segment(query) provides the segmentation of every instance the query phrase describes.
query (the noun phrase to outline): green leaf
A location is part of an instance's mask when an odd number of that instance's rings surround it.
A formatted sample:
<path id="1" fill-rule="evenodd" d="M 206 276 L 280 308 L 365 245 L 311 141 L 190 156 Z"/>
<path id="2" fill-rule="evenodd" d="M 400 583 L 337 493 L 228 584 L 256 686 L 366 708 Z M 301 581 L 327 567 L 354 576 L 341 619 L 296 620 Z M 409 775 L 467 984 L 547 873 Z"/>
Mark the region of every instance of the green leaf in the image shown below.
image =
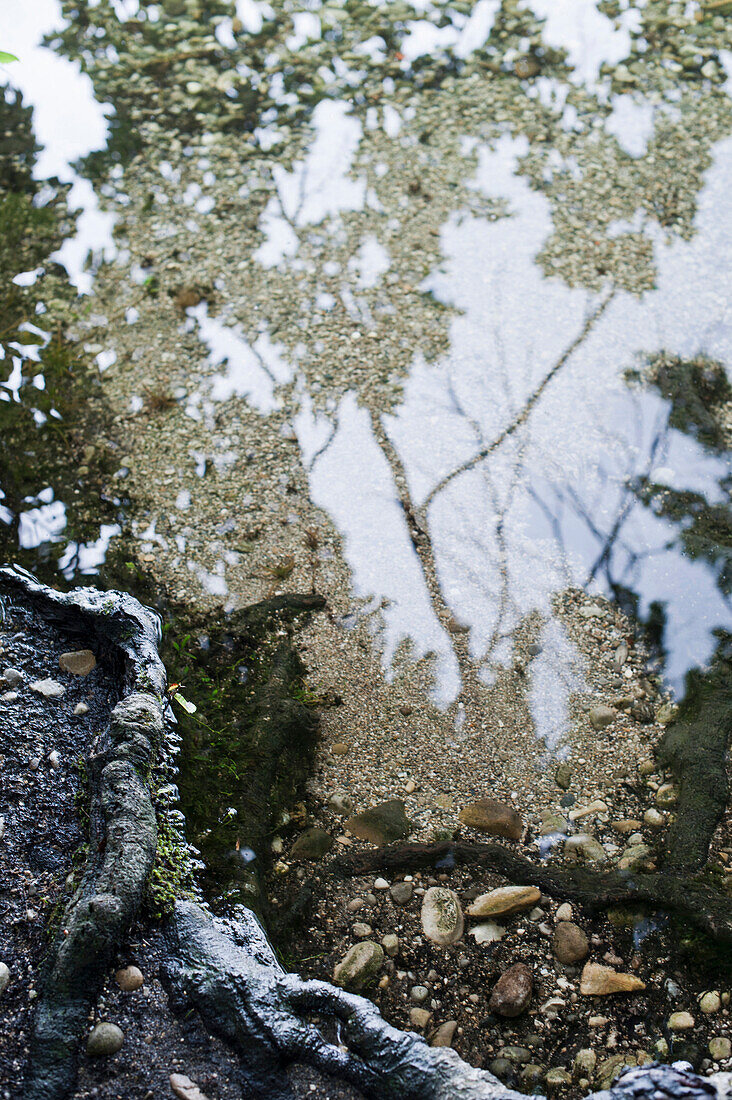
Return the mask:
<path id="1" fill-rule="evenodd" d="M 16 56 L 10 53 L 4 51 L 0 51 L 0 63 L 6 63 L 16 61 L 19 59 Z"/>
<path id="2" fill-rule="evenodd" d="M 195 704 L 187 700 L 178 692 L 176 692 L 173 697 L 182 707 L 187 713 L 192 714 L 196 713 L 197 709 Z"/>

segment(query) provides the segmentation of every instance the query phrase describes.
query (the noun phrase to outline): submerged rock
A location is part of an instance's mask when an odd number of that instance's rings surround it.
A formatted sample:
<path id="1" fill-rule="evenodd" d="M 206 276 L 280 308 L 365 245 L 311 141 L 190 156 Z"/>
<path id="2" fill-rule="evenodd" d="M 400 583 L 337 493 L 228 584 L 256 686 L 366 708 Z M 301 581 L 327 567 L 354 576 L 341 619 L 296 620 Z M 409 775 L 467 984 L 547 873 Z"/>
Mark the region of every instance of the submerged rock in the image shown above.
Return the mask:
<path id="1" fill-rule="evenodd" d="M 359 991 L 373 980 L 384 962 L 384 951 L 382 947 L 372 941 L 363 941 L 350 948 L 342 961 L 334 967 L 334 979 L 335 983 L 350 991 Z"/>
<path id="2" fill-rule="evenodd" d="M 330 834 L 319 826 L 314 826 L 305 830 L 295 841 L 290 851 L 290 859 L 301 859 L 316 860 L 321 858 L 332 848 L 334 841 Z"/>
<path id="3" fill-rule="evenodd" d="M 616 710 L 611 707 L 600 704 L 590 709 L 589 714 L 589 719 L 590 723 L 595 730 L 602 730 L 611 724 L 617 716 Z"/>
<path id="4" fill-rule="evenodd" d="M 443 887 L 431 887 L 424 895 L 421 913 L 421 924 L 425 936 L 434 943 L 441 945 L 456 943 L 463 935 L 464 923 L 460 902 L 455 892 Z"/>
<path id="5" fill-rule="evenodd" d="M 141 988 L 144 983 L 143 975 L 139 968 L 133 965 L 120 969 L 115 974 L 115 979 L 120 989 L 126 992 L 132 992 Z"/>
<path id="6" fill-rule="evenodd" d="M 512 807 L 489 798 L 485 798 L 468 805 L 460 812 L 459 819 L 461 823 L 479 831 L 493 835 L 515 840 L 520 839 L 523 829 L 522 819 Z"/>
<path id="7" fill-rule="evenodd" d="M 404 802 L 399 799 L 393 799 L 379 804 L 348 819 L 344 827 L 359 838 L 380 846 L 407 836 L 411 830 L 411 824 L 406 816 Z"/>
<path id="8" fill-rule="evenodd" d="M 46 698 L 59 698 L 65 695 L 66 689 L 58 682 L 47 677 L 46 679 L 35 681 L 29 685 L 31 691 Z"/>
<path id="9" fill-rule="evenodd" d="M 169 1080 L 172 1091 L 181 1100 L 209 1100 L 206 1096 L 195 1083 L 186 1075 L 174 1073 L 170 1075 Z"/>

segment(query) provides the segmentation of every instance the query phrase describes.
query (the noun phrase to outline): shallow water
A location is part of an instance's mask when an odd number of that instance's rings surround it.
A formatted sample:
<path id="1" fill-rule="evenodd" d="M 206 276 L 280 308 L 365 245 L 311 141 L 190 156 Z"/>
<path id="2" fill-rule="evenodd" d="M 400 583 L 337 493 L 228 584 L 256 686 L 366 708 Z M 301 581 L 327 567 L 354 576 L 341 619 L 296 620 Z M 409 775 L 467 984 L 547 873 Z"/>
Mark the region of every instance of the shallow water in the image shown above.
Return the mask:
<path id="1" fill-rule="evenodd" d="M 647 378 L 628 379 L 661 357 L 722 365 L 732 362 L 732 244 L 729 40 L 706 23 L 696 69 L 683 69 L 697 39 L 696 4 L 674 7 L 679 40 L 653 69 L 648 36 L 655 7 L 622 3 L 614 20 L 589 0 L 526 4 L 380 5 L 381 29 L 316 4 L 298 11 L 249 2 L 206 6 L 115 3 L 112 18 L 88 6 L 100 40 L 129 26 L 170 26 L 170 38 L 208 32 L 237 61 L 212 76 L 188 61 L 184 97 L 203 96 L 210 77 L 223 110 L 242 79 L 254 90 L 263 84 L 248 54 L 263 35 L 275 73 L 245 142 L 259 154 L 227 183 L 187 141 L 207 141 L 219 125 L 213 108 L 170 154 L 165 111 L 177 92 L 163 81 L 160 108 L 142 107 L 143 126 L 163 118 L 150 160 L 159 173 L 149 197 L 159 212 L 157 242 L 175 239 L 177 254 L 218 241 L 232 195 L 257 200 L 254 230 L 241 235 L 243 282 L 214 262 L 214 297 L 188 307 L 179 328 L 202 343 L 178 398 L 187 416 L 209 430 L 218 472 L 236 468 L 237 443 L 216 433 L 218 410 L 240 399 L 297 441 L 311 500 L 333 519 L 350 570 L 354 621 L 367 615 L 388 676 L 408 641 L 409 660 L 434 655 L 433 698 L 442 708 L 460 703 L 467 674 L 489 684 L 512 658 L 514 632 L 534 614 L 540 616 L 540 649 L 532 664 L 528 698 L 538 734 L 555 750 L 567 725 L 568 699 L 585 684 L 583 661 L 553 610 L 556 594 L 573 585 L 620 599 L 642 622 L 653 620 L 663 674 L 679 692 L 688 669 L 709 662 L 721 631 L 731 629 L 728 546 L 688 538 L 696 517 L 728 507 L 730 466 L 724 442 L 706 442 Z M 75 231 L 56 254 L 81 294 L 90 294 L 101 262 L 131 288 L 148 286 L 152 269 L 111 234 L 135 190 L 136 167 L 121 156 L 94 182 L 78 158 L 103 147 L 128 100 L 110 81 L 121 54 L 112 41 L 90 61 L 83 25 L 68 21 L 65 44 L 46 49 L 40 39 L 65 25 L 60 3 L 43 0 L 9 22 L 7 47 L 22 57 L 6 74 L 34 106 L 34 129 L 45 149 L 34 170 L 38 180 L 53 176 L 72 185 L 69 203 L 82 211 Z M 175 542 L 204 591 L 234 606 L 239 588 L 231 552 L 204 564 L 189 554 L 190 534 L 158 535 L 154 520 L 136 532 L 148 552 Z M 24 549 L 60 540 L 65 527 L 64 485 L 40 486 L 19 518 L 18 539 Z M 99 539 L 66 548 L 57 565 L 66 576 L 97 571 L 120 525 L 100 524 Z M 100 372 L 119 372 L 114 320 L 89 345 Z M 202 506 L 187 488 L 176 500 L 181 525 Z M 547 21 L 522 33 L 502 29 L 531 11 Z M 303 65 L 300 88 L 283 79 L 282 58 Z M 289 315 L 267 305 L 267 287 L 290 297 Z M 470 96 L 488 70 L 493 64 L 484 108 Z M 419 76 L 440 62 L 439 94 Z M 190 458 L 204 472 L 212 456 L 198 450 Z M 308 92 L 318 77 L 325 89 L 314 104 Z M 135 304 L 124 312 L 128 327 L 139 325 Z M 222 139 L 234 147 L 245 139 L 229 130 Z M 11 370 L 4 396 L 16 401 Z M 679 216 L 667 214 L 668 187 Z M 671 181 L 659 198 L 656 176 Z M 528 77 L 514 78 L 528 57 Z"/>

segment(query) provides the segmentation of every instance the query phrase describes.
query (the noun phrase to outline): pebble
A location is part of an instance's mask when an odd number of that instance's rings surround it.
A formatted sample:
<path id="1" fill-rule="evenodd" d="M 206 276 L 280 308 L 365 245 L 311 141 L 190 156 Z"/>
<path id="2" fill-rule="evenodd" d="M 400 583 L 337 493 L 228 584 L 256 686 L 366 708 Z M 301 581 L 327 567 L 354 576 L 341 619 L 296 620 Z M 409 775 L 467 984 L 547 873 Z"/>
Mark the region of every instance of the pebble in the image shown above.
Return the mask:
<path id="1" fill-rule="evenodd" d="M 563 903 L 558 908 L 555 915 L 555 922 L 571 921 L 573 917 L 573 910 L 570 903 Z"/>
<path id="2" fill-rule="evenodd" d="M 169 1080 L 173 1093 L 181 1100 L 209 1100 L 206 1096 L 194 1082 L 186 1075 L 174 1073 L 170 1075 Z"/>
<path id="3" fill-rule="evenodd" d="M 449 1020 L 440 1025 L 433 1033 L 429 1040 L 431 1047 L 450 1047 L 452 1043 L 458 1024 L 456 1020 Z"/>
<path id="4" fill-rule="evenodd" d="M 398 954 L 400 942 L 398 936 L 395 934 L 387 934 L 382 939 L 381 944 L 384 951 L 391 959 Z"/>
<path id="5" fill-rule="evenodd" d="M 94 653 L 88 649 L 83 650 L 72 651 L 61 654 L 59 658 L 59 665 L 62 670 L 74 675 L 81 677 L 87 676 L 96 666 L 96 659 Z"/>
<path id="6" fill-rule="evenodd" d="M 392 885 L 389 889 L 390 895 L 394 903 L 398 905 L 407 905 L 413 896 L 413 888 L 412 883 L 404 882 L 400 882 Z"/>
<path id="7" fill-rule="evenodd" d="M 695 1019 L 688 1011 L 679 1011 L 671 1014 L 667 1022 L 668 1029 L 675 1032 L 693 1029 L 695 1025 Z"/>
<path id="8" fill-rule="evenodd" d="M 410 1021 L 414 1027 L 424 1030 L 427 1026 L 431 1018 L 431 1012 L 422 1008 L 415 1007 L 410 1010 Z"/>
<path id="9" fill-rule="evenodd" d="M 572 771 L 571 767 L 568 763 L 564 762 L 558 765 L 555 772 L 555 781 L 558 787 L 563 790 L 568 790 L 571 784 L 572 776 Z"/>
<path id="10" fill-rule="evenodd" d="M 540 901 L 541 893 L 537 887 L 529 886 L 509 886 L 495 889 L 476 898 L 467 911 L 470 917 L 480 917 L 510 915 L 534 906 Z"/>
<path id="11" fill-rule="evenodd" d="M 717 1013 L 721 1010 L 722 1004 L 720 993 L 716 990 L 703 993 L 699 1000 L 700 1009 L 703 1013 L 708 1015 Z"/>
<path id="12" fill-rule="evenodd" d="M 5 991 L 10 981 L 10 971 L 8 967 L 4 962 L 0 962 L 0 995 Z"/>
<path id="13" fill-rule="evenodd" d="M 389 889 L 389 884 L 387 880 L 382 877 L 380 877 L 374 880 L 373 889 L 382 891 Z"/>
<path id="14" fill-rule="evenodd" d="M 59 770 L 61 765 L 61 760 L 58 751 L 54 750 L 48 754 L 48 762 L 50 766 L 53 770 Z"/>
<path id="15" fill-rule="evenodd" d="M 80 702 L 75 707 L 73 713 L 76 717 L 81 717 L 85 715 L 89 712 L 89 708 L 87 704 Z"/>
<path id="16" fill-rule="evenodd" d="M 115 974 L 115 979 L 119 987 L 122 991 L 129 992 L 135 991 L 142 987 L 144 982 L 143 974 L 138 967 L 131 965 L 120 969 Z"/>
<path id="17" fill-rule="evenodd" d="M 19 697 L 18 692 L 12 691 L 5 691 L 0 697 L 2 701 L 9 704 L 17 701 Z"/>
<path id="18" fill-rule="evenodd" d="M 372 934 L 373 930 L 369 924 L 364 922 L 358 922 L 353 924 L 352 931 L 354 936 L 359 939 L 367 939 Z"/>
<path id="19" fill-rule="evenodd" d="M 658 806 L 666 807 L 675 805 L 678 800 L 679 795 L 678 788 L 672 783 L 666 783 L 661 785 L 656 793 L 656 802 Z"/>
<path id="20" fill-rule="evenodd" d="M 612 994 L 633 992 L 645 989 L 645 983 L 634 975 L 616 971 L 609 967 L 594 963 L 587 963 L 583 969 L 581 976 L 580 991 L 583 995 L 591 995 L 604 996 Z"/>
<path id="21" fill-rule="evenodd" d="M 579 859 L 585 862 L 605 862 L 608 857 L 601 843 L 594 837 L 586 833 L 580 833 L 567 838 L 564 844 L 564 853 L 569 857 Z"/>
<path id="22" fill-rule="evenodd" d="M 88 1037 L 86 1047 L 87 1054 L 96 1057 L 110 1056 L 116 1053 L 121 1049 L 124 1039 L 124 1034 L 118 1026 L 112 1023 L 104 1022 L 96 1025 Z"/>
<path id="23" fill-rule="evenodd" d="M 353 807 L 353 800 L 348 793 L 338 791 L 332 793 L 328 800 L 328 806 L 333 812 L 341 816 L 347 816 L 352 813 Z"/>
<path id="24" fill-rule="evenodd" d="M 597 1056 L 594 1050 L 587 1048 L 583 1048 L 576 1053 L 573 1064 L 573 1068 L 576 1075 L 591 1078 L 594 1072 L 597 1062 Z"/>
<path id="25" fill-rule="evenodd" d="M 344 742 L 337 742 L 332 745 L 331 750 L 334 755 L 338 756 L 342 756 L 346 755 L 349 751 L 349 745 Z"/>
<path id="26" fill-rule="evenodd" d="M 573 965 L 585 959 L 589 952 L 589 941 L 583 930 L 577 925 L 569 921 L 561 921 L 556 926 L 553 939 L 553 951 L 559 962 L 565 965 Z"/>
<path id="27" fill-rule="evenodd" d="M 24 679 L 24 675 L 22 671 L 13 667 L 7 667 L 0 678 L 0 688 L 12 688 L 16 687 L 22 683 Z"/>
<path id="28" fill-rule="evenodd" d="M 602 607 L 596 603 L 583 606 L 579 608 L 578 613 L 581 617 L 588 619 L 593 618 L 605 618 L 605 613 Z"/>
<path id="29" fill-rule="evenodd" d="M 520 816 L 513 807 L 489 798 L 485 798 L 464 807 L 458 816 L 461 823 L 480 832 L 515 840 L 519 840 L 523 831 L 523 823 Z"/>
<path id="30" fill-rule="evenodd" d="M 445 945 L 457 942 L 463 934 L 464 924 L 460 902 L 455 892 L 443 887 L 431 887 L 425 893 L 421 910 L 421 922 L 424 935 L 432 942 L 441 945 Z"/>
<path id="31" fill-rule="evenodd" d="M 716 1061 L 722 1061 L 728 1059 L 732 1056 L 732 1042 L 729 1038 L 721 1036 L 714 1036 L 709 1043 L 709 1052 Z"/>
<path id="32" fill-rule="evenodd" d="M 429 996 L 429 992 L 428 988 L 422 985 L 414 985 L 410 991 L 410 996 L 411 1000 L 418 1004 L 423 1003 Z"/>
<path id="33" fill-rule="evenodd" d="M 341 962 L 334 967 L 334 981 L 339 985 L 351 991 L 358 991 L 374 979 L 384 960 L 384 951 L 382 947 L 372 941 L 365 940 L 351 947 Z"/>
<path id="34" fill-rule="evenodd" d="M 507 969 L 501 976 L 492 991 L 488 1004 L 489 1010 L 501 1016 L 511 1018 L 518 1016 L 527 1008 L 530 1002 L 533 990 L 533 977 L 530 968 L 522 963 L 516 963 Z"/>
<path id="35" fill-rule="evenodd" d="M 644 814 L 643 821 L 644 819 L 645 824 L 652 828 L 661 828 L 665 822 L 665 817 L 660 811 L 654 808 L 649 808 Z"/>
<path id="36" fill-rule="evenodd" d="M 589 712 L 589 721 L 594 730 L 601 730 L 609 726 L 617 717 L 617 713 L 615 709 L 604 704 L 600 704 L 591 708 Z"/>
<path id="37" fill-rule="evenodd" d="M 348 911 L 352 913 L 357 911 L 363 907 L 366 904 L 364 899 L 359 897 L 348 900 L 346 907 Z"/>
<path id="38" fill-rule="evenodd" d="M 565 1087 L 572 1083 L 571 1075 L 567 1071 L 561 1067 L 551 1067 L 546 1074 L 546 1084 L 549 1089 Z"/>
<path id="39" fill-rule="evenodd" d="M 31 691 L 46 698 L 59 698 L 65 695 L 66 690 L 59 682 L 49 678 L 35 681 L 29 685 Z"/>

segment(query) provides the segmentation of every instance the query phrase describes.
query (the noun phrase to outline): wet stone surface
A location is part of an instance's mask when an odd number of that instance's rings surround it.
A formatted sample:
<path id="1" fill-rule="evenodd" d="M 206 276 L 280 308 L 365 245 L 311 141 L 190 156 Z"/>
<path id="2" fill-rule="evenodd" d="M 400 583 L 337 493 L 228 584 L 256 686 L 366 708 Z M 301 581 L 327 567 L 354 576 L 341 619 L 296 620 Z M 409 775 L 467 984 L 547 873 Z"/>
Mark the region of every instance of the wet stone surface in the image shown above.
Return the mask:
<path id="1" fill-rule="evenodd" d="M 8 986 L 2 994 L 3 1029 L 0 1038 L 0 1082 L 17 1096 L 26 1055 L 32 1013 L 43 982 L 44 961 L 85 856 L 85 768 L 96 732 L 103 729 L 118 698 L 116 682 L 101 663 L 82 680 L 59 668 L 59 656 L 77 646 L 80 639 L 60 635 L 32 613 L 6 603 L 0 627 L 0 673 L 13 681 L 12 690 L 0 692 L 0 722 L 4 736 L 0 753 L 0 816 L 3 822 L 0 855 L 2 946 L 0 958 L 9 970 Z M 64 688 L 63 696 L 36 694 L 29 688 L 33 682 L 52 679 Z M 88 708 L 82 717 L 73 713 L 81 702 Z"/>

